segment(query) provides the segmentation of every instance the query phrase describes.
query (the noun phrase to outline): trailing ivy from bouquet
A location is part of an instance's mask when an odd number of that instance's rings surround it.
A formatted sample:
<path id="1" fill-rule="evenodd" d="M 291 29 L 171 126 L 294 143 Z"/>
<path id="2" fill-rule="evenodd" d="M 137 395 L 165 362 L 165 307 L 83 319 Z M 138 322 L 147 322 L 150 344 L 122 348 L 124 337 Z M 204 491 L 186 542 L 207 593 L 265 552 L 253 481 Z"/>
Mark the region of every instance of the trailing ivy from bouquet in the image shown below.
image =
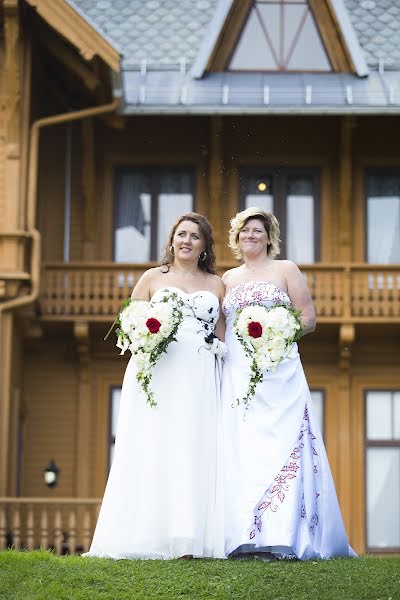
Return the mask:
<path id="1" fill-rule="evenodd" d="M 247 410 L 254 395 L 257 384 L 263 380 L 264 372 L 274 370 L 283 359 L 289 357 L 292 344 L 300 338 L 302 329 L 301 311 L 285 304 L 281 304 L 270 307 L 255 303 L 237 311 L 234 323 L 234 331 L 246 354 L 251 360 L 251 374 L 246 394 L 242 399 L 237 399 L 237 405 L 243 404 Z"/>
<path id="2" fill-rule="evenodd" d="M 135 299 L 128 300 L 122 307 L 116 319 L 118 326 L 116 331 L 117 337 L 117 347 L 121 349 L 120 355 L 124 354 L 126 350 L 130 350 L 137 369 L 136 378 L 142 389 L 150 406 L 156 406 L 154 394 L 150 387 L 152 376 L 152 369 L 160 357 L 167 349 L 170 343 L 176 340 L 176 334 L 183 319 L 183 314 L 181 308 L 183 301 L 176 293 L 172 292 L 164 295 L 161 300 L 154 303 Z"/>

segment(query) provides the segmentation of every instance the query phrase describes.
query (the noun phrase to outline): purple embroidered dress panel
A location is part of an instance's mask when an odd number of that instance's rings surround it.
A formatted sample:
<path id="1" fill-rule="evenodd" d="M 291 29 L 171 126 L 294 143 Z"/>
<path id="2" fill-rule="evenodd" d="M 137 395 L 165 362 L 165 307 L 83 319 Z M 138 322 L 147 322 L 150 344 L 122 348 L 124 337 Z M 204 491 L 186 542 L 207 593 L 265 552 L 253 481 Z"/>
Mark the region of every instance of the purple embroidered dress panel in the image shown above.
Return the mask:
<path id="1" fill-rule="evenodd" d="M 231 288 L 224 300 L 223 309 L 227 323 L 226 340 L 228 351 L 223 370 L 222 389 L 224 440 L 225 490 L 225 549 L 227 554 L 235 553 L 268 551 L 281 556 L 294 556 L 300 559 L 325 558 L 336 556 L 349 556 L 355 554 L 349 546 L 323 441 L 314 417 L 310 393 L 296 344 L 291 353 L 291 358 L 286 359 L 273 371 L 265 373 L 263 381 L 257 385 L 255 394 L 248 409 L 235 405 L 236 398 L 243 397 L 250 377 L 250 362 L 234 333 L 233 326 L 236 311 L 252 303 L 260 303 L 266 306 L 291 302 L 287 294 L 273 283 L 258 280 Z"/>

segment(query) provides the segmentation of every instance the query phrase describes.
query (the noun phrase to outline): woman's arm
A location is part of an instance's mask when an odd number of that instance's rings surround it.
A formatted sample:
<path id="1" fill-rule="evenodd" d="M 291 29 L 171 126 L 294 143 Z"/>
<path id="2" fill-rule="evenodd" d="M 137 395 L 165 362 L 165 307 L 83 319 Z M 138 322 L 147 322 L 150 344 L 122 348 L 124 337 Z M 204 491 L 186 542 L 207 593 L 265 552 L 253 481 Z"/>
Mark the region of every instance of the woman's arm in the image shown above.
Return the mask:
<path id="1" fill-rule="evenodd" d="M 302 328 L 302 336 L 314 331 L 316 327 L 316 315 L 311 296 L 308 289 L 306 279 L 299 269 L 296 264 L 290 261 L 285 261 L 285 274 L 287 282 L 288 294 L 294 307 L 301 310 Z"/>
<path id="2" fill-rule="evenodd" d="M 215 275 L 215 293 L 219 299 L 220 303 L 220 312 L 218 320 L 216 324 L 215 331 L 215 335 L 223 342 L 225 338 L 225 333 L 226 327 L 225 318 L 222 309 L 222 302 L 225 295 L 225 287 L 223 279 Z"/>
<path id="3" fill-rule="evenodd" d="M 131 295 L 131 299 L 140 300 L 144 300 L 149 301 L 151 297 L 151 286 L 154 276 L 154 272 L 158 269 L 153 268 L 146 271 L 140 278 L 133 290 Z"/>

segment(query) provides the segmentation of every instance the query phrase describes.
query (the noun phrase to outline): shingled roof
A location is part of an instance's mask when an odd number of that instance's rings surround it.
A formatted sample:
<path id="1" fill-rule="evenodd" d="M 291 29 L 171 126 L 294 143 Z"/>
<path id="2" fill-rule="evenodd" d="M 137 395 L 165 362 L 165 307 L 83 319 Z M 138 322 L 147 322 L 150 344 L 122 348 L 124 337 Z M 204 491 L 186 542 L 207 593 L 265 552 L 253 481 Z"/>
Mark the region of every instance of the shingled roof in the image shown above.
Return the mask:
<path id="1" fill-rule="evenodd" d="M 122 52 L 123 81 L 126 113 L 195 112 L 203 113 L 222 112 L 306 112 L 400 112 L 400 0 L 331 0 L 339 5 L 344 13 L 361 56 L 371 71 L 364 79 L 351 74 L 331 73 L 310 74 L 286 73 L 210 73 L 196 80 L 190 70 L 201 52 L 207 34 L 220 4 L 228 0 L 68 0 L 79 8 L 97 28 L 115 43 Z"/>
<path id="2" fill-rule="evenodd" d="M 218 0 L 74 0 L 74 4 L 96 24 L 122 51 L 124 68 L 135 67 L 146 59 L 148 67 L 175 66 L 184 58 L 188 64 L 194 61 L 201 42 L 215 11 Z M 400 0 L 343 0 L 368 65 L 376 69 L 383 60 L 385 67 L 400 68 Z"/>

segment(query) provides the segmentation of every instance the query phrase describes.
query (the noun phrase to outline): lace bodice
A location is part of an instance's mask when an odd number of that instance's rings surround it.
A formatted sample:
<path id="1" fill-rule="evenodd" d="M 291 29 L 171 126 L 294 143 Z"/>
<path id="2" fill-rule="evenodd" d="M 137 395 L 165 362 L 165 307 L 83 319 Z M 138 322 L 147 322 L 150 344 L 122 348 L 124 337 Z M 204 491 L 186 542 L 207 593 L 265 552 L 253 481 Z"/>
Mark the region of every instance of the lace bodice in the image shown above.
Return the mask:
<path id="1" fill-rule="evenodd" d="M 237 309 L 242 308 L 252 303 L 256 302 L 261 303 L 267 306 L 271 306 L 275 304 L 291 304 L 291 301 L 287 293 L 271 282 L 261 281 L 253 281 L 241 284 L 230 289 L 223 301 L 222 308 L 227 320 L 232 319 Z"/>
<path id="2" fill-rule="evenodd" d="M 164 297 L 172 292 L 177 293 L 182 299 L 184 303 L 182 310 L 185 317 L 180 329 L 185 330 L 195 328 L 197 332 L 203 330 L 206 335 L 213 332 L 219 316 L 219 301 L 216 295 L 207 290 L 203 290 L 187 293 L 179 288 L 171 286 L 157 290 L 150 301 L 155 302 L 159 301 Z"/>

